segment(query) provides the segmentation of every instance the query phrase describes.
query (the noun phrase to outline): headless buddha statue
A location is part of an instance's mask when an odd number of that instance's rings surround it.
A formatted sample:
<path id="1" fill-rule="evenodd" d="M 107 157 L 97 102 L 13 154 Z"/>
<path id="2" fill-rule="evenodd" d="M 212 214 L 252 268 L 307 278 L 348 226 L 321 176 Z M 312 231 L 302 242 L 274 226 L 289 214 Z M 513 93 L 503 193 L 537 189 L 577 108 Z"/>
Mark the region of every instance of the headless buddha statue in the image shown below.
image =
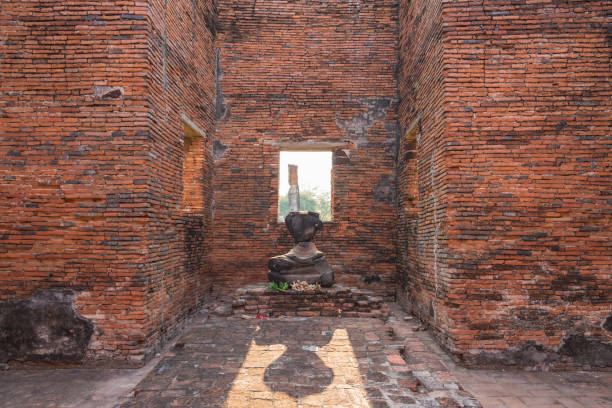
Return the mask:
<path id="1" fill-rule="evenodd" d="M 269 281 L 292 283 L 296 281 L 305 281 L 309 283 L 318 283 L 325 287 L 333 286 L 333 273 L 323 253 L 317 249 L 312 240 L 317 231 L 322 228 L 323 224 L 319 218 L 319 214 L 314 212 L 298 211 L 289 213 L 285 218 L 285 223 L 294 240 L 295 245 L 288 253 L 271 258 L 268 263 L 269 270 L 268 277 Z"/>

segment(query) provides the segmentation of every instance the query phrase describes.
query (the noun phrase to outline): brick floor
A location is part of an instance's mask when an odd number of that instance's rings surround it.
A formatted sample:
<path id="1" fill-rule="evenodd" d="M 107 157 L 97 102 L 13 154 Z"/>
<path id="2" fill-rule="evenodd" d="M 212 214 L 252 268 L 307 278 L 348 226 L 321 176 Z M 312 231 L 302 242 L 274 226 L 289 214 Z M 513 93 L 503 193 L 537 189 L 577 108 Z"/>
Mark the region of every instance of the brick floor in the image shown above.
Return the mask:
<path id="1" fill-rule="evenodd" d="M 396 305 L 392 305 L 393 314 L 390 320 L 397 340 L 402 341 L 406 348 L 406 359 L 412 367 L 427 366 L 431 373 L 440 370 L 446 370 L 468 391 L 478 399 L 484 408 L 612 408 L 612 372 L 575 371 L 561 372 L 539 372 L 510 369 L 496 369 L 492 370 L 464 368 L 455 364 L 448 354 L 443 352 L 427 331 L 420 331 L 418 323 L 400 310 Z M 411 319 L 405 322 L 405 318 Z"/>
<path id="2" fill-rule="evenodd" d="M 560 407 L 565 408 L 612 408 L 612 373 L 606 372 L 529 372 L 513 370 L 475 370 L 454 366 L 451 370 L 465 388 L 474 394 L 486 408 Z"/>
<path id="3" fill-rule="evenodd" d="M 29 408 L 33 407 L 56 408 L 111 408 L 117 406 L 131 391 L 153 368 L 157 362 L 153 362 L 139 369 L 27 369 L 0 371 L 0 408 Z"/>
<path id="4" fill-rule="evenodd" d="M 321 318 L 292 318 L 263 320 L 201 315 L 160 359 L 139 370 L 84 369 L 0 371 L 0 408 L 19 407 L 129 408 L 142 407 L 361 407 L 478 407 L 477 397 L 484 408 L 537 407 L 584 408 L 612 407 L 612 373 L 594 372 L 545 373 L 510 370 L 476 370 L 459 367 L 436 344 L 427 331 L 422 331 L 417 323 L 394 306 L 393 314 L 387 323 L 377 319 Z"/>
<path id="5" fill-rule="evenodd" d="M 152 372 L 136 387 L 133 398 L 121 406 L 125 408 L 146 407 L 323 407 L 479 407 L 478 402 L 465 392 L 447 375 L 449 381 L 443 384 L 435 374 L 423 369 L 416 373 L 410 369 L 400 354 L 402 346 L 393 340 L 390 329 L 383 321 L 375 319 L 328 318 L 285 318 L 265 320 L 215 317 L 203 324 L 192 326 Z"/>

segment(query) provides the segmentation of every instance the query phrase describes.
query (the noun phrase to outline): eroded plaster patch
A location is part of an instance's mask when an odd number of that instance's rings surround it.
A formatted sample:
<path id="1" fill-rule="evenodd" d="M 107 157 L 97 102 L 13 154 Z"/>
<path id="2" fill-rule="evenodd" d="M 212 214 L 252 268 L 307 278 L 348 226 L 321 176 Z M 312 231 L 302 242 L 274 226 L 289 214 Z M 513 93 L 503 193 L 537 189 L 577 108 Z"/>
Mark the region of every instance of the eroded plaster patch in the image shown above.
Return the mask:
<path id="1" fill-rule="evenodd" d="M 386 119 L 387 113 L 390 108 L 393 101 L 391 98 L 369 98 L 367 99 L 360 99 L 359 102 L 365 109 L 365 111 L 349 119 L 341 119 L 337 114 L 336 119 L 336 124 L 345 131 L 348 138 L 354 141 L 357 147 L 368 143 L 368 133 L 370 128 L 376 123 Z"/>
<path id="2" fill-rule="evenodd" d="M 0 362 L 5 362 L 13 360 L 24 361 L 44 361 L 48 362 L 61 361 L 77 362 L 83 359 L 94 330 L 94 324 L 76 313 L 73 305 L 77 294 L 71 289 L 46 289 L 35 291 L 29 299 L 21 300 L 11 300 L 0 303 Z"/>

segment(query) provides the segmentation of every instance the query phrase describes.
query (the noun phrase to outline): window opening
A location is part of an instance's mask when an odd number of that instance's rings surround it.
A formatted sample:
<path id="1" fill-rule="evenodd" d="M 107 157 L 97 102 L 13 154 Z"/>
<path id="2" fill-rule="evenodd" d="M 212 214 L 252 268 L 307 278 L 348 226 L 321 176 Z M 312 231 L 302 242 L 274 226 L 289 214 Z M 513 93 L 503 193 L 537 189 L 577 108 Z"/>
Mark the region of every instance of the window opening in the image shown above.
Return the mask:
<path id="1" fill-rule="evenodd" d="M 332 173 L 332 151 L 280 151 L 278 222 L 282 222 L 287 214 L 291 211 L 311 211 L 319 213 L 321 221 L 332 221 L 331 199 L 332 193 L 331 177 Z"/>

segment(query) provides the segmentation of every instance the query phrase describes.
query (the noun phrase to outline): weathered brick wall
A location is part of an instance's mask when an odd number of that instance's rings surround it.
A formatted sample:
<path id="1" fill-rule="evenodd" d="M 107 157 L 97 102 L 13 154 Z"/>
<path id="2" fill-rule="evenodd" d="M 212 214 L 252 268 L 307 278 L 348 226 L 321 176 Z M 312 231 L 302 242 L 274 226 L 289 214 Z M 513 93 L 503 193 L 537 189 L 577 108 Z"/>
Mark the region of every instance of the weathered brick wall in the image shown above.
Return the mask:
<path id="1" fill-rule="evenodd" d="M 451 323 L 447 319 L 447 289 L 451 282 L 447 270 L 446 233 L 447 229 L 446 210 L 447 200 L 446 161 L 447 147 L 444 142 L 444 87 L 442 26 L 442 1 L 402 0 L 400 4 L 400 66 L 398 78 L 400 101 L 398 112 L 401 131 L 398 165 L 398 267 L 399 273 L 398 300 L 422 319 L 430 322 L 440 339 L 447 335 Z"/>
<path id="2" fill-rule="evenodd" d="M 215 279 L 219 291 L 266 279 L 266 259 L 289 250 L 292 243 L 284 225 L 277 222 L 278 152 L 285 147 L 334 150 L 333 219 L 315 240 L 329 260 L 340 284 L 369 288 L 379 295 L 393 296 L 398 264 L 400 301 L 429 323 L 442 344 L 468 361 L 532 364 L 565 361 L 609 366 L 612 353 L 612 214 L 610 42 L 607 31 L 612 6 L 606 1 L 503 1 L 383 0 L 372 2 L 256 2 L 221 0 L 218 43 L 213 0 L 135 3 L 108 1 L 50 2 L 6 0 L 0 3 L 0 308 L 13 316 L 0 316 L 0 333 L 23 325 L 15 316 L 47 310 L 56 317 L 50 324 L 79 332 L 63 357 L 141 361 L 180 326 L 181 321 L 204 300 Z M 194 143 L 200 153 L 184 167 L 186 125 L 204 137 Z M 359 278 L 378 274 L 383 282 L 366 284 Z M 36 317 L 26 329 L 36 334 L 42 319 Z M 183 196 L 184 185 L 202 200 Z M 12 340 L 3 334 L 0 349 Z M 396 198 L 395 159 L 399 186 Z M 67 343 L 51 339 L 60 348 Z"/>
<path id="3" fill-rule="evenodd" d="M 284 224 L 277 222 L 279 150 L 284 146 L 303 146 L 326 147 L 335 152 L 333 175 L 333 222 L 327 223 L 314 241 L 325 252 L 339 282 L 349 285 L 366 286 L 386 295 L 394 295 L 395 273 L 395 161 L 397 89 L 394 77 L 397 58 L 397 2 L 393 0 L 370 2 L 321 1 L 301 2 L 288 1 L 256 2 L 241 0 L 221 0 L 219 4 L 217 120 L 215 151 L 213 274 L 219 278 L 220 289 L 266 280 L 268 258 L 289 251 L 292 243 Z M 378 274 L 383 282 L 367 285 L 359 280 L 362 275 Z"/>
<path id="4" fill-rule="evenodd" d="M 452 148 L 448 177 L 449 190 L 453 196 L 448 209 L 449 268 L 454 277 L 455 327 L 452 331 L 456 348 L 467 353 L 500 350 L 533 342 L 550 349 L 569 345 L 572 336 L 586 336 L 585 342 L 612 341 L 612 332 L 601 329 L 602 323 L 612 311 L 612 219 L 611 118 L 612 98 L 609 25 L 612 3 L 605 1 L 544 1 L 540 2 L 487 0 L 481 6 L 465 1 L 455 2 L 445 10 L 445 43 L 449 49 L 445 56 L 447 103 L 447 139 Z M 608 350 L 608 364 L 612 364 L 611 344 Z"/>
<path id="5" fill-rule="evenodd" d="M 187 0 L 168 2 L 160 0 L 151 0 L 149 4 L 150 28 L 149 47 L 150 76 L 148 82 L 150 93 L 147 108 L 151 116 L 150 140 L 151 152 L 151 181 L 148 199 L 151 203 L 151 220 L 148 231 L 146 277 L 148 322 L 147 343 L 156 344 L 158 336 L 171 336 L 183 318 L 205 300 L 211 286 L 208 256 L 211 238 L 211 211 L 212 143 L 214 132 L 215 55 L 214 45 L 216 10 L 212 0 L 195 1 Z M 185 146 L 183 145 L 186 121 L 188 126 L 195 126 L 203 136 L 189 147 L 197 151 L 198 158 L 189 157 L 185 167 Z M 194 191 L 194 183 L 198 184 L 199 204 L 194 204 L 193 197 L 183 195 Z M 188 136 L 195 136 L 193 130 L 188 130 Z M 186 178 L 181 177 L 184 171 L 188 173 Z"/>
<path id="6" fill-rule="evenodd" d="M 449 335 L 440 339 L 469 362 L 537 364 L 540 351 L 548 354 L 547 364 L 556 359 L 599 365 L 611 363 L 612 351 L 609 317 L 612 309 L 611 209 L 610 132 L 611 125 L 610 44 L 606 31 L 611 4 L 601 1 L 511 1 L 459 2 L 445 3 L 442 13 L 443 72 L 444 80 L 442 143 L 445 147 L 446 165 L 447 283 L 444 308 L 450 320 L 448 330 L 435 317 L 429 321 Z M 421 139 L 427 135 L 425 120 L 428 104 L 416 102 L 421 114 Z M 407 93 L 417 96 L 426 83 L 421 82 Z M 403 258 L 409 281 L 412 259 Z M 404 57 L 415 64 L 421 63 L 408 54 Z M 417 157 L 421 157 L 421 146 L 417 144 Z"/>
<path id="7" fill-rule="evenodd" d="M 79 291 L 77 311 L 97 325 L 89 350 L 99 356 L 126 358 L 139 348 L 131 343 L 140 339 L 145 313 L 143 300 L 144 284 L 137 279 L 140 265 L 145 261 L 146 209 L 138 204 L 147 191 L 145 165 L 148 153 L 142 147 L 146 142 L 147 121 L 144 106 L 146 83 L 141 73 L 146 67 L 146 7 L 132 5 L 121 7 L 113 1 L 79 2 L 2 1 L 1 9 L 0 106 L 0 208 L 0 297 L 4 300 L 26 298 L 34 289 L 63 286 Z"/>
<path id="8" fill-rule="evenodd" d="M 208 229 L 209 217 L 180 213 L 182 113 L 207 132 L 212 133 L 211 102 L 214 94 L 212 36 L 203 19 L 211 13 L 211 2 L 197 2 L 195 14 L 193 2 L 181 2 L 165 13 L 158 4 L 135 4 L 112 1 L 77 2 L 3 1 L 0 6 L 0 197 L 0 302 L 12 302 L 4 311 L 26 303 L 16 303 L 38 289 L 68 287 L 77 293 L 76 311 L 95 325 L 92 339 L 78 342 L 90 358 L 141 361 L 146 353 L 157 341 L 160 330 L 168 330 L 197 303 L 207 288 L 202 276 L 206 262 L 202 234 Z M 49 299 L 49 309 L 64 310 L 68 295 L 57 296 L 55 291 L 48 295 L 36 295 L 36 299 Z M 165 51 L 159 45 L 159 31 L 165 20 L 170 22 Z M 209 177 L 203 176 L 204 192 L 210 195 Z M 205 174 L 210 174 L 210 142 Z M 8 320 L 1 320 L 6 327 L 15 326 Z M 161 78 L 169 84 L 161 90 Z M 167 59 L 161 64 L 160 54 L 164 53 Z"/>

